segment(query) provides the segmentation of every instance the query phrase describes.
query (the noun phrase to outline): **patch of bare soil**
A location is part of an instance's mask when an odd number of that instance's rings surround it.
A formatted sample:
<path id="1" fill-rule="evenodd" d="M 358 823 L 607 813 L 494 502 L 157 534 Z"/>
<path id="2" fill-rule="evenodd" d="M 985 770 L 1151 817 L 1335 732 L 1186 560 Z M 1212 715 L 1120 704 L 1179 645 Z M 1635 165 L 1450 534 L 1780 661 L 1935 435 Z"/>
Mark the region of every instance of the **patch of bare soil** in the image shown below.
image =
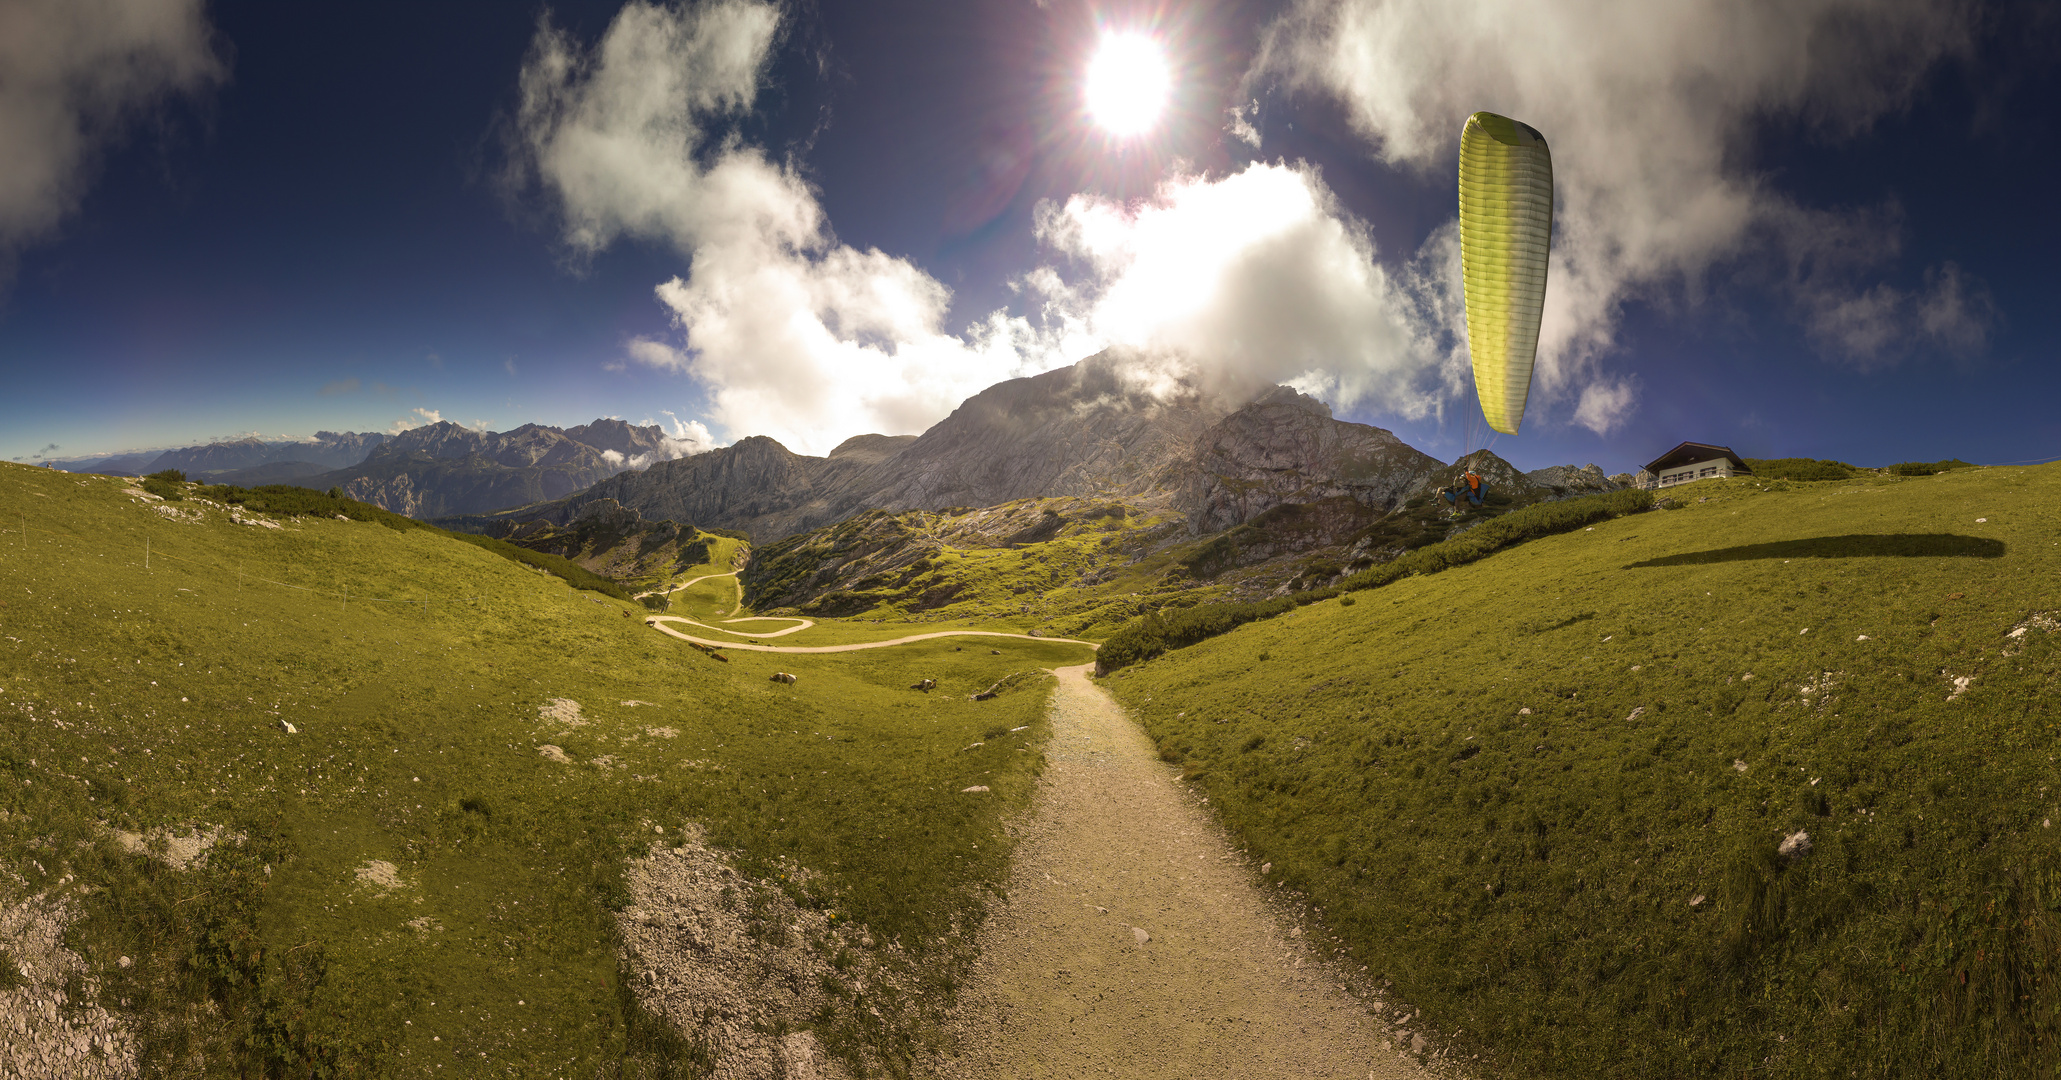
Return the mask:
<path id="1" fill-rule="evenodd" d="M 1086 1076 L 1155 1077 L 1410 1078 L 1427 1076 L 1422 1035 L 1408 1028 L 1408 1009 L 1383 999 L 1379 989 L 1326 960 L 1299 920 L 1299 907 L 1269 890 L 1195 798 L 1177 784 L 1142 732 L 1102 690 L 1088 681 L 1086 666 L 1062 669 L 1052 705 L 1053 733 L 1031 820 L 1022 826 L 1007 902 L 980 930 L 980 956 L 954 1021 L 957 1056 L 935 1062 L 934 1072 L 952 1080 Z"/>
<path id="2" fill-rule="evenodd" d="M 824 980 L 837 976 L 828 959 L 840 948 L 871 943 L 843 940 L 859 932 L 831 926 L 825 913 L 800 908 L 780 889 L 738 873 L 720 853 L 706 846 L 699 826 L 689 826 L 679 847 L 655 846 L 649 856 L 631 862 L 626 876 L 632 900 L 618 916 L 636 996 L 642 1004 L 710 1053 L 716 1080 L 843 1080 L 847 1071 L 826 1055 L 806 1023 L 824 1005 Z"/>
<path id="3" fill-rule="evenodd" d="M 183 870 L 201 860 L 212 846 L 226 837 L 224 827 L 218 825 L 180 829 L 168 826 L 154 829 L 147 833 L 134 833 L 114 829 L 114 835 L 124 849 L 133 853 L 155 855 L 174 869 Z M 243 837 L 238 833 L 225 838 L 241 842 Z"/>

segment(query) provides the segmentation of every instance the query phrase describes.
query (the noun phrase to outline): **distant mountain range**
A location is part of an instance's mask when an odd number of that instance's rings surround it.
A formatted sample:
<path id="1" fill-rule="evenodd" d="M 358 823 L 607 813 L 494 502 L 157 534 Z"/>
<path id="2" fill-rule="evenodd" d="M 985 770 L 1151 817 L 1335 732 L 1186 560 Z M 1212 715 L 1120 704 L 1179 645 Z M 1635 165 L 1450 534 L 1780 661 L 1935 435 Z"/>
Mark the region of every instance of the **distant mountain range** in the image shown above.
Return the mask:
<path id="1" fill-rule="evenodd" d="M 521 503 L 552 500 L 589 487 L 615 473 L 650 463 L 676 450 L 659 426 L 637 427 L 618 420 L 603 419 L 569 429 L 530 424 L 503 433 L 475 431 L 447 421 L 411 429 L 389 439 L 358 465 L 294 481 L 309 487 L 340 487 L 346 495 L 418 519 L 472 513 Z"/>
<path id="2" fill-rule="evenodd" d="M 769 437 L 748 437 L 728 447 L 616 474 L 563 497 L 485 514 L 449 515 L 435 522 L 448 528 L 496 534 L 533 519 L 567 526 L 589 505 L 608 499 L 644 518 L 741 531 L 762 544 L 837 522 L 864 510 L 930 510 L 993 506 L 1028 497 L 1104 497 L 1159 504 L 1185 515 L 1190 534 L 1217 532 L 1252 520 L 1276 507 L 1347 498 L 1379 517 L 1452 470 L 1383 429 L 1337 420 L 1323 403 L 1282 386 L 1241 401 L 1187 384 L 1153 391 L 1129 378 L 1121 361 L 1105 353 L 1065 368 L 996 384 L 973 397 L 920 436 L 858 436 L 821 457 L 796 454 Z M 1558 467 L 1525 479 L 1497 458 L 1500 470 L 1535 499 L 1559 490 L 1616 487 L 1595 468 Z"/>
<path id="3" fill-rule="evenodd" d="M 747 437 L 728 447 L 695 454 L 660 428 L 607 419 L 567 429 L 531 424 L 506 432 L 477 431 L 445 421 L 390 435 L 322 432 L 309 442 L 265 442 L 255 438 L 166 451 L 140 463 L 137 455 L 64 465 L 76 471 L 144 472 L 177 467 L 195 479 L 252 486 L 277 482 L 332 489 L 398 513 L 463 531 L 501 533 L 530 520 L 569 526 L 590 505 L 610 500 L 644 519 L 739 531 L 763 544 L 829 525 L 861 512 L 990 507 L 1027 498 L 1110 498 L 1163 508 L 1183 515 L 1189 535 L 1222 533 L 1284 506 L 1324 506 L 1337 531 L 1361 527 L 1459 472 L 1380 428 L 1338 420 L 1323 403 L 1283 386 L 1233 395 L 1185 383 L 1146 385 L 1120 358 L 1104 353 L 1068 367 L 996 384 L 980 392 L 920 436 L 857 435 L 822 457 L 796 454 L 769 437 Z M 1594 467 L 1561 466 L 1525 475 L 1489 454 L 1477 464 L 1501 490 L 1528 500 L 1619 487 Z"/>
<path id="4" fill-rule="evenodd" d="M 348 495 L 415 518 L 472 513 L 564 497 L 622 470 L 640 467 L 685 451 L 658 426 L 634 426 L 619 420 L 598 419 L 591 423 L 567 429 L 531 424 L 506 432 L 475 431 L 449 421 L 426 425 L 397 434 L 319 432 L 313 441 L 264 441 L 252 438 L 160 452 L 56 463 L 69 471 L 141 474 L 174 467 L 196 480 L 247 486 L 285 482 L 320 489 L 339 487 Z"/>
<path id="5" fill-rule="evenodd" d="M 141 474 L 166 469 L 179 469 L 193 478 L 220 482 L 251 483 L 251 478 L 224 479 L 228 474 L 267 469 L 258 483 L 275 483 L 357 464 L 389 438 L 385 434 L 321 431 L 311 440 L 266 441 L 254 437 L 175 449 L 52 462 L 53 466 L 70 472 L 114 474 Z"/>

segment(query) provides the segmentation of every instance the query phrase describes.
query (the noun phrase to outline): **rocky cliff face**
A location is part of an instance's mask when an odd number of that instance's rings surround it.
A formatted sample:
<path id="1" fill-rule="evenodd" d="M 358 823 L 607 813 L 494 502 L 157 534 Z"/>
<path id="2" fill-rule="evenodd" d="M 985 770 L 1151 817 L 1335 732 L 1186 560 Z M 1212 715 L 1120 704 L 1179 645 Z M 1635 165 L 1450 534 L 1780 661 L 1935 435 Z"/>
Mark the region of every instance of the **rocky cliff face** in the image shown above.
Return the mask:
<path id="1" fill-rule="evenodd" d="M 986 507 L 1024 498 L 1136 495 L 1152 491 L 1168 467 L 1188 455 L 1198 434 L 1229 410 L 1224 402 L 1191 387 L 1157 395 L 1129 376 L 1119 361 L 1105 353 L 1066 368 L 996 384 L 967 401 L 888 462 L 864 477 L 867 505 L 891 509 L 940 509 L 953 506 Z"/>
<path id="2" fill-rule="evenodd" d="M 1209 427 L 1193 443 L 1189 454 L 1165 474 L 1164 483 L 1175 490 L 1175 506 L 1187 514 L 1191 533 L 1216 532 L 1247 522 L 1282 504 L 1309 504 L 1344 496 L 1380 514 L 1391 510 L 1442 468 L 1440 462 L 1410 447 L 1385 429 L 1335 420 L 1325 404 L 1286 387 L 1277 387 Z"/>
<path id="3" fill-rule="evenodd" d="M 806 530 L 842 517 L 841 507 L 833 507 L 822 489 L 827 478 L 837 475 L 837 458 L 815 458 L 793 453 L 771 437 L 753 436 L 721 449 L 654 465 L 644 470 L 623 473 L 602 482 L 540 515 L 564 523 L 574 519 L 585 503 L 610 498 L 650 519 L 740 529 L 757 538 Z"/>
<path id="4" fill-rule="evenodd" d="M 1567 498 L 1615 491 L 1629 486 L 1631 478 L 1625 474 L 1607 478 L 1598 465 L 1592 463 L 1578 468 L 1570 464 L 1544 468 L 1524 474 L 1526 480 L 1535 487 L 1555 498 Z"/>

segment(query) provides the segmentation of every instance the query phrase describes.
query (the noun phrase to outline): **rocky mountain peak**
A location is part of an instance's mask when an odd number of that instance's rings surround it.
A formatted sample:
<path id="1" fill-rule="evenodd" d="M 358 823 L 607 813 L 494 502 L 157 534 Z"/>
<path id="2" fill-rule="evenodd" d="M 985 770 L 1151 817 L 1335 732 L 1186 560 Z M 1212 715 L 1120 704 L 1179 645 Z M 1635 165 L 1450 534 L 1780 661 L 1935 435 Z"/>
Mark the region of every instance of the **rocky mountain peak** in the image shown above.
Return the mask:
<path id="1" fill-rule="evenodd" d="M 1407 445 L 1387 430 L 1335 419 L 1324 403 L 1286 387 L 1276 387 L 1218 421 L 1195 440 L 1191 456 L 1168 481 L 1176 488 L 1175 505 L 1187 513 L 1192 533 L 1213 532 L 1242 523 L 1283 503 L 1312 503 L 1342 495 L 1384 513 L 1420 488 L 1441 463 Z"/>
<path id="2" fill-rule="evenodd" d="M 866 434 L 852 437 L 841 443 L 829 453 L 828 458 L 862 461 L 868 464 L 878 464 L 899 453 L 918 440 L 918 435 L 888 436 L 876 434 Z"/>
<path id="3" fill-rule="evenodd" d="M 1140 493 L 1150 489 L 1167 467 L 1188 453 L 1196 436 L 1228 409 L 1221 400 L 1188 383 L 1148 381 L 1118 355 L 1106 352 L 1068 367 L 997 384 L 975 395 L 896 456 L 892 472 L 869 505 L 897 509 L 995 505 L 1021 498 Z"/>
<path id="4" fill-rule="evenodd" d="M 380 456 L 421 452 L 435 458 L 463 457 L 484 447 L 486 433 L 474 431 L 452 421 L 439 421 L 403 431 L 389 438 L 375 453 Z"/>
<path id="5" fill-rule="evenodd" d="M 574 441 L 604 452 L 613 451 L 629 459 L 659 450 L 666 444 L 666 436 L 662 428 L 656 425 L 636 426 L 615 418 L 601 418 L 587 424 L 565 429 L 563 435 Z"/>
<path id="6" fill-rule="evenodd" d="M 1578 468 L 1572 464 L 1546 467 L 1526 473 L 1526 480 L 1553 498 L 1568 497 L 1609 492 L 1628 486 L 1629 476 L 1622 480 L 1606 476 L 1598 465 L 1591 463 Z"/>

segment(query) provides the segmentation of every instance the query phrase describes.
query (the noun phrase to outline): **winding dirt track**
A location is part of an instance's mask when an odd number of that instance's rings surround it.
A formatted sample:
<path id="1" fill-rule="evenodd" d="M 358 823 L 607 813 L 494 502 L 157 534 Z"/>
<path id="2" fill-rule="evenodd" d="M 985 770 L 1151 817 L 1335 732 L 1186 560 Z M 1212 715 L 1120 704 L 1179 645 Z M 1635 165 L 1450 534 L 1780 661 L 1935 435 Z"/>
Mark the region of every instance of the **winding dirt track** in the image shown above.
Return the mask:
<path id="1" fill-rule="evenodd" d="M 738 602 L 741 603 L 743 593 L 740 575 L 741 571 L 732 571 L 727 573 L 706 575 L 689 580 L 666 590 L 653 590 L 642 593 L 635 594 L 633 599 L 641 599 L 647 596 L 658 595 L 666 595 L 686 589 L 702 581 L 722 577 L 739 578 L 737 583 L 738 591 Z"/>
<path id="2" fill-rule="evenodd" d="M 1413 1033 L 1385 1027 L 1371 1012 L 1378 999 L 1344 989 L 1349 978 L 1318 955 L 1198 802 L 1174 782 L 1147 738 L 1081 667 L 1059 669 L 1046 771 L 1013 864 L 1007 904 L 980 931 L 980 956 L 956 1021 L 959 1057 L 938 1063 L 937 1075 L 954 1080 L 1102 1076 L 1133 1078 L 1423 1078 L 1430 1074 L 1396 1047 Z"/>
<path id="3" fill-rule="evenodd" d="M 913 635 L 888 640 L 825 646 L 775 646 L 757 645 L 696 637 L 674 630 L 663 624 L 669 621 L 715 629 L 680 616 L 648 616 L 646 623 L 661 632 L 680 639 L 706 646 L 735 650 L 780 653 L 838 653 L 880 648 L 945 637 L 1000 637 L 1046 642 L 1081 644 L 1093 649 L 1100 649 L 1096 643 L 1073 639 L 994 631 L 966 630 L 952 630 Z M 778 635 L 751 635 L 765 637 Z"/>

